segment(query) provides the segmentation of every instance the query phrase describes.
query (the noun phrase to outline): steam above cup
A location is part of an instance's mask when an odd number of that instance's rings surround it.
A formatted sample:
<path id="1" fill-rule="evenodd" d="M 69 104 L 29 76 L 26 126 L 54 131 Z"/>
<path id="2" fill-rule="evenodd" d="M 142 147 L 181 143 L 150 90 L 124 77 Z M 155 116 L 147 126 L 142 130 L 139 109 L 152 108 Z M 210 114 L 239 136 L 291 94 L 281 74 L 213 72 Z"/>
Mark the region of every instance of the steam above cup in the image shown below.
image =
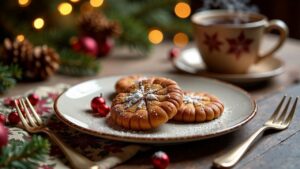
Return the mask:
<path id="1" fill-rule="evenodd" d="M 238 74 L 247 73 L 250 66 L 259 62 L 263 59 L 268 57 L 272 57 L 274 52 L 280 48 L 288 35 L 288 29 L 285 23 L 280 20 L 272 20 L 268 21 L 266 17 L 257 13 L 233 12 L 222 10 L 209 10 L 207 11 L 199 12 L 192 15 L 191 19 L 193 26 L 196 43 L 197 47 L 208 70 L 214 72 L 230 74 Z M 280 33 L 280 37 L 274 47 L 270 49 L 270 51 L 262 55 L 259 54 L 262 38 L 265 33 L 272 30 L 276 30 Z"/>

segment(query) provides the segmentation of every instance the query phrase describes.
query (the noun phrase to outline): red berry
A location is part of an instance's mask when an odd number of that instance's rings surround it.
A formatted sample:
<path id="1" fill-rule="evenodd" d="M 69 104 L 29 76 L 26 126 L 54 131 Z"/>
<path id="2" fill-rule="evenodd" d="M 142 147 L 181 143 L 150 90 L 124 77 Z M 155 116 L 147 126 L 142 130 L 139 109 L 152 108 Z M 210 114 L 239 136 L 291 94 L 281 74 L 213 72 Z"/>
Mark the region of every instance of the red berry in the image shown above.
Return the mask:
<path id="1" fill-rule="evenodd" d="M 8 143 L 8 130 L 4 125 L 0 123 L 0 149 Z"/>
<path id="2" fill-rule="evenodd" d="M 6 116 L 5 115 L 0 113 L 0 124 L 3 123 L 1 124 L 5 124 L 6 120 Z"/>
<path id="3" fill-rule="evenodd" d="M 176 47 L 172 48 L 169 52 L 169 59 L 172 60 L 176 58 L 176 56 L 177 58 L 180 53 L 180 49 L 178 48 L 174 48 Z"/>
<path id="4" fill-rule="evenodd" d="M 168 156 L 165 152 L 159 151 L 157 152 L 152 156 L 151 161 L 152 159 L 152 163 L 154 167 L 154 168 L 161 169 L 166 169 L 168 166 L 170 161 Z"/>
<path id="5" fill-rule="evenodd" d="M 97 112 L 98 108 L 103 105 L 105 105 L 105 103 L 106 103 L 104 98 L 99 96 L 95 97 L 94 97 L 91 102 L 91 107 L 94 112 Z"/>
<path id="6" fill-rule="evenodd" d="M 20 118 L 17 112 L 13 111 L 15 112 L 11 112 L 8 116 L 8 120 L 10 124 L 15 125 L 19 123 L 20 122 Z"/>
<path id="7" fill-rule="evenodd" d="M 34 106 L 38 103 L 40 99 L 38 95 L 34 93 L 33 93 L 29 95 L 28 94 L 28 98 L 31 104 Z"/>
<path id="8" fill-rule="evenodd" d="M 4 105 L 6 106 L 15 107 L 15 101 L 13 99 L 9 98 L 8 98 L 4 100 Z M 18 104 L 18 100 L 16 100 L 17 102 Z"/>
<path id="9" fill-rule="evenodd" d="M 97 110 L 98 115 L 101 117 L 106 117 L 110 111 L 110 107 L 108 105 L 104 104 L 105 105 L 100 106 Z"/>

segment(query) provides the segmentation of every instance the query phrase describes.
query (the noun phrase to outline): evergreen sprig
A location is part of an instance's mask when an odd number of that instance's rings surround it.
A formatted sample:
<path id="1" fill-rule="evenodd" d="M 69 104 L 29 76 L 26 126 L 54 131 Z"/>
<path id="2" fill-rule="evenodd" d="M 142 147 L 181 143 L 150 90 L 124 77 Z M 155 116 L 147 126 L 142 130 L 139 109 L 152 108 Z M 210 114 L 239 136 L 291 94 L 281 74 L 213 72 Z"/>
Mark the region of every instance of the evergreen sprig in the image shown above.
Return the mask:
<path id="1" fill-rule="evenodd" d="M 60 61 L 61 63 L 59 71 L 60 73 L 69 75 L 78 76 L 90 75 L 94 75 L 98 73 L 100 69 L 100 63 L 96 59 L 81 53 L 77 53 L 71 50 L 65 50 L 67 49 L 60 51 Z"/>
<path id="2" fill-rule="evenodd" d="M 0 64 L 0 93 L 2 93 L 6 91 L 8 89 L 16 85 L 17 79 L 20 79 L 22 74 L 22 72 L 20 68 L 16 65 L 5 65 L 1 63 Z"/>
<path id="3" fill-rule="evenodd" d="M 0 158 L 0 168 L 5 169 L 28 169 L 37 168 L 40 162 L 44 161 L 47 154 L 49 154 L 50 144 L 48 140 L 43 138 L 40 136 L 36 136 L 34 135 L 31 140 L 32 141 L 26 142 L 24 142 L 20 145 L 13 143 L 12 144 L 2 148 L 2 152 Z"/>

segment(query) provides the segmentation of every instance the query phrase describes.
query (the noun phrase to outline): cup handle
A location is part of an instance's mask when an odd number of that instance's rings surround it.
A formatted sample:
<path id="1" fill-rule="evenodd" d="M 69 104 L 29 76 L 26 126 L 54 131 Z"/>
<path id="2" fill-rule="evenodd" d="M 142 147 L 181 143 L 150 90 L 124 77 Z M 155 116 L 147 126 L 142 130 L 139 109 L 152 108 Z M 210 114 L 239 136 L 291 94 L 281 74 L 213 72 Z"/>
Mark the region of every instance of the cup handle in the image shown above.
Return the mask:
<path id="1" fill-rule="evenodd" d="M 285 41 L 288 35 L 288 28 L 286 24 L 283 21 L 279 20 L 270 20 L 267 25 L 265 29 L 265 33 L 267 33 L 273 30 L 278 30 L 280 35 L 280 36 L 276 45 L 265 54 L 261 55 L 258 55 L 256 62 L 257 63 L 262 60 L 271 56 L 272 56 L 272 54 L 282 46 L 284 41 Z"/>

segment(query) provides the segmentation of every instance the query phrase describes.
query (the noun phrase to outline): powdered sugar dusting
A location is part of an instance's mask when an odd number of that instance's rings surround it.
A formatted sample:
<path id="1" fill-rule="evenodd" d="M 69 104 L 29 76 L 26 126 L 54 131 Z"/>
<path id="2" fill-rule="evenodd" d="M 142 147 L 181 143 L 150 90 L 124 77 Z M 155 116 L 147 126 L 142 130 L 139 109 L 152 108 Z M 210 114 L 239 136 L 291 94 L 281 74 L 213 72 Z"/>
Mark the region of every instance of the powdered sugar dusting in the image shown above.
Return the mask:
<path id="1" fill-rule="evenodd" d="M 125 103 L 124 103 L 126 108 L 128 108 L 134 105 L 139 102 L 138 108 L 142 108 L 146 103 L 146 101 L 158 100 L 157 96 L 155 95 L 155 91 L 151 89 L 147 91 L 145 91 L 145 89 L 141 82 L 139 82 L 138 89 L 131 93 L 126 97 L 125 98 Z"/>
<path id="2" fill-rule="evenodd" d="M 116 135 L 120 137 L 135 137 L 149 139 L 155 138 L 166 139 L 199 136 L 197 137 L 205 136 L 216 133 L 225 129 L 231 126 L 236 123 L 231 119 L 235 119 L 232 116 L 232 109 L 229 107 L 224 110 L 222 115 L 217 119 L 208 122 L 200 123 L 179 123 L 171 121 L 155 129 L 147 131 L 132 131 L 123 129 L 115 124 L 107 124 L 106 119 L 95 119 L 99 122 L 93 122 L 94 125 L 90 126 L 89 127 L 99 131 L 104 131 L 113 135 Z"/>
<path id="3" fill-rule="evenodd" d="M 146 99 L 149 100 L 158 100 L 157 96 L 152 93 L 150 93 L 146 95 Z"/>
<path id="4" fill-rule="evenodd" d="M 195 104 L 199 103 L 202 99 L 202 97 L 201 96 L 189 95 L 184 95 L 183 100 L 184 103 L 187 104 L 191 103 Z"/>

